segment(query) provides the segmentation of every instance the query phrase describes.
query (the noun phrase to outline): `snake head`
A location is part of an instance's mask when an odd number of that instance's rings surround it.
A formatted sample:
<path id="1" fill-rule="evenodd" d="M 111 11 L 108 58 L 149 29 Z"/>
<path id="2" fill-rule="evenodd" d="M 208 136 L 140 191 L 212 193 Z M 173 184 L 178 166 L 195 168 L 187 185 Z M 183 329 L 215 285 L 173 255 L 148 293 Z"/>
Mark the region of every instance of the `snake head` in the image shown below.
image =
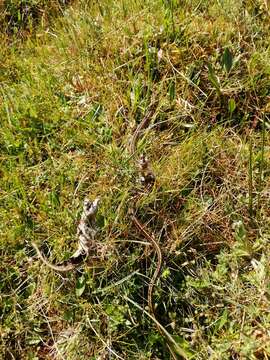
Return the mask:
<path id="1" fill-rule="evenodd" d="M 83 206 L 84 211 L 87 215 L 88 216 L 93 215 L 97 212 L 99 203 L 100 202 L 100 198 L 98 197 L 93 201 L 92 201 L 87 198 L 84 199 Z"/>

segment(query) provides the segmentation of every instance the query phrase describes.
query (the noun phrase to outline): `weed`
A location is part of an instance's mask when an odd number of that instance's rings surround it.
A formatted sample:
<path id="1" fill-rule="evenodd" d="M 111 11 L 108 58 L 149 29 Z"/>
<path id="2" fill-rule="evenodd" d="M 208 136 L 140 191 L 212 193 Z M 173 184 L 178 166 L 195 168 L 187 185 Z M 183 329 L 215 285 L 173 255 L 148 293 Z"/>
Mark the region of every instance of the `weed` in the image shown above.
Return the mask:
<path id="1" fill-rule="evenodd" d="M 1 329 L 0 355 L 5 359 L 144 359 L 168 359 L 172 356 L 166 345 L 169 338 L 176 357 L 192 359 L 265 359 L 270 357 L 269 338 L 269 160 L 269 33 L 267 4 L 263 1 L 189 1 L 159 0 L 83 1 L 77 0 L 72 2 L 8 1 L 0 4 L 1 13 L 0 122 L 0 175 Z M 81 212 L 81 202 L 87 195 L 91 198 L 102 197 L 97 219 L 99 240 L 105 252 L 99 256 L 105 260 L 97 267 L 84 265 L 76 271 L 62 275 L 50 270 L 39 261 L 30 243 L 37 240 L 47 257 L 58 262 L 69 258 L 77 247 L 76 230 Z M 152 292 L 156 318 L 150 317 L 147 299 L 148 286 L 156 267 L 155 254 L 150 244 L 132 223 L 128 211 L 140 186 L 137 180 L 139 171 L 128 151 L 132 135 L 154 102 L 155 106 L 149 124 L 138 141 L 136 155 L 146 153 L 157 181 L 151 191 L 142 195 L 136 204 L 137 216 L 159 244 L 163 257 L 161 275 Z M 157 326 L 163 329 L 164 338 L 157 330 Z"/>

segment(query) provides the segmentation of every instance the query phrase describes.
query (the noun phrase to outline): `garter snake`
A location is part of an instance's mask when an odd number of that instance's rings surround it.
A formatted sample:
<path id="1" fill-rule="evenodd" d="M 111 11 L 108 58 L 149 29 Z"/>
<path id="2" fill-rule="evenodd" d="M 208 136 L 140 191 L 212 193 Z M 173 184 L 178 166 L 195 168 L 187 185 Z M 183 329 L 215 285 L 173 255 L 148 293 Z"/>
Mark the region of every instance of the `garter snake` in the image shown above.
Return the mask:
<path id="1" fill-rule="evenodd" d="M 135 205 L 130 207 L 129 212 L 130 217 L 133 223 L 139 232 L 150 242 L 154 249 L 156 253 L 157 257 L 156 269 L 149 283 L 147 299 L 149 309 L 152 316 L 155 316 L 155 312 L 153 304 L 153 290 L 160 274 L 162 263 L 162 253 L 160 248 L 157 242 L 153 236 L 149 234 L 144 225 L 140 221 L 136 215 Z M 136 129 L 130 141 L 129 150 L 131 157 L 134 157 L 137 149 L 137 144 L 140 136 L 143 130 L 147 128 L 151 119 L 154 114 L 155 110 L 156 101 L 152 101 L 146 114 L 143 119 L 139 124 Z M 136 205 L 136 201 L 132 203 Z"/>
<path id="2" fill-rule="evenodd" d="M 155 321 L 157 329 L 161 336 L 167 338 L 166 344 L 169 351 L 173 359 L 176 360 L 180 357 L 177 356 L 180 355 L 185 359 L 188 359 L 185 353 L 174 340 L 159 323 L 156 317 L 153 302 L 153 291 L 158 279 L 160 275 L 162 264 L 162 253 L 158 243 L 155 239 L 147 230 L 145 225 L 141 223 L 141 222 L 136 215 L 136 204 L 141 196 L 138 195 L 136 201 L 132 201 L 133 205 L 129 208 L 128 212 L 131 219 L 134 225 L 141 234 L 150 242 L 156 253 L 157 257 L 156 268 L 148 286 L 147 301 L 149 309 L 149 313 Z M 156 106 L 156 101 L 152 101 L 150 105 L 147 113 L 143 119 L 139 124 L 136 129 L 130 141 L 129 150 L 131 158 L 134 158 L 136 153 L 138 140 L 143 130 L 147 128 L 151 119 L 155 112 Z M 151 179 L 155 178 L 150 176 L 150 180 Z"/>

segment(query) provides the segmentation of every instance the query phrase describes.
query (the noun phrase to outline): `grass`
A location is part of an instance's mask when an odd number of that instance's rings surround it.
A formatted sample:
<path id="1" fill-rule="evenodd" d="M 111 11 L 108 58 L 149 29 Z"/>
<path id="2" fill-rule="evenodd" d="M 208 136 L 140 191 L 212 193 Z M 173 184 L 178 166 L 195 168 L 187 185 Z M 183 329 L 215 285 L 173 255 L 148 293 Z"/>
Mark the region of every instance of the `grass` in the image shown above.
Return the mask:
<path id="1" fill-rule="evenodd" d="M 155 321 L 148 315 L 147 288 L 156 265 L 152 248 L 131 222 L 127 212 L 137 185 L 138 172 L 127 148 L 132 134 L 154 99 L 157 105 L 150 126 L 138 142 L 138 153 L 146 152 L 157 179 L 151 192 L 139 199 L 137 215 L 158 241 L 164 257 L 161 276 L 153 293 L 157 319 L 188 359 L 266 359 L 270 358 L 269 275 L 269 187 L 270 183 L 269 112 L 269 90 L 270 80 L 268 11 L 265 2 L 257 0 L 239 1 L 177 1 L 173 0 L 121 1 L 105 0 L 101 2 L 74 1 L 55 7 L 29 1 L 30 11 L 34 8 L 30 23 L 14 15 L 2 19 L 5 31 L 1 33 L 0 101 L 1 133 L 0 208 L 1 294 L 1 332 L 0 355 L 5 359 L 148 359 L 170 359 L 165 339 L 157 330 Z M 98 241 L 103 245 L 103 263 L 95 270 L 85 265 L 79 270 L 63 276 L 49 269 L 38 260 L 30 242 L 35 240 L 50 259 L 57 262 L 68 258 L 76 247 L 76 226 L 85 196 L 102 198 L 97 221 L 100 229 Z"/>

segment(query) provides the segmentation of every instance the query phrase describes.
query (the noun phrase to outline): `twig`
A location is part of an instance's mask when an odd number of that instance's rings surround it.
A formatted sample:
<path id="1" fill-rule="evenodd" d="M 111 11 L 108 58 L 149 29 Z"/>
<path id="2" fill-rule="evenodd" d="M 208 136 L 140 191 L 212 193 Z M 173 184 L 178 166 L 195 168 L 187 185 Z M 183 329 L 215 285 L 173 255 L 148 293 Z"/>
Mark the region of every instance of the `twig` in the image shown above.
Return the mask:
<path id="1" fill-rule="evenodd" d="M 103 339 L 101 336 L 95 329 L 91 323 L 90 319 L 87 316 L 88 323 L 90 327 L 95 334 L 100 340 L 103 344 L 109 351 L 111 353 L 119 359 L 124 360 L 126 359 L 123 358 L 119 355 L 110 347 L 108 345 Z"/>

